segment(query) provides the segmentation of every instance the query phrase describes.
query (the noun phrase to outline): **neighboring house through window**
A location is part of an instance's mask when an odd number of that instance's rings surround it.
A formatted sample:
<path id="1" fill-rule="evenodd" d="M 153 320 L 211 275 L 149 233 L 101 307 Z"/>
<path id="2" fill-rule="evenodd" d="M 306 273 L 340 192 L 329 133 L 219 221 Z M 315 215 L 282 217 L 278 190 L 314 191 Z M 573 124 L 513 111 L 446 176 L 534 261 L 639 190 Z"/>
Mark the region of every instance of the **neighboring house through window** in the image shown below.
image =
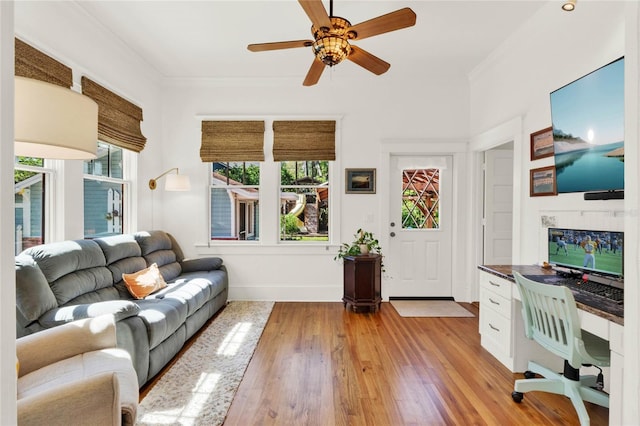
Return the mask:
<path id="1" fill-rule="evenodd" d="M 102 142 L 98 142 L 97 159 L 84 161 L 84 238 L 94 238 L 100 236 L 119 234 L 123 233 L 124 217 L 124 206 L 126 191 L 129 186 L 129 182 L 125 180 L 123 170 L 124 152 L 122 148 Z"/>
<path id="2" fill-rule="evenodd" d="M 234 162 L 228 163 L 213 162 L 212 166 L 211 183 L 211 240 L 259 240 L 259 202 L 260 164 L 256 162 Z"/>
<path id="3" fill-rule="evenodd" d="M 44 162 L 43 158 L 21 157 L 15 157 L 14 175 L 15 235 L 15 255 L 25 249 L 45 242 L 45 221 L 47 217 L 47 189 L 53 170 L 44 168 Z"/>

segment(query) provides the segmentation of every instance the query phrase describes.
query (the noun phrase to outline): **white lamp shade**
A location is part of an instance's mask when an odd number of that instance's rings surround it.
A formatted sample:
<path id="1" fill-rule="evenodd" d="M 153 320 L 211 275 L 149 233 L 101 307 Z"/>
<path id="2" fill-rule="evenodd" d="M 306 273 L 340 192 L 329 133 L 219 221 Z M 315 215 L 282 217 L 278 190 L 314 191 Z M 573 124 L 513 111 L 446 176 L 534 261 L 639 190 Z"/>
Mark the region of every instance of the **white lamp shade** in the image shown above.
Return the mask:
<path id="1" fill-rule="evenodd" d="M 168 174 L 165 178 L 165 191 L 190 191 L 191 188 L 189 176 L 185 175 L 175 174 Z"/>
<path id="2" fill-rule="evenodd" d="M 15 77 L 15 123 L 14 127 L 15 141 L 15 155 L 53 159 L 96 159 L 98 132 L 98 104 L 86 96 L 63 87 L 41 81 L 23 77 Z"/>

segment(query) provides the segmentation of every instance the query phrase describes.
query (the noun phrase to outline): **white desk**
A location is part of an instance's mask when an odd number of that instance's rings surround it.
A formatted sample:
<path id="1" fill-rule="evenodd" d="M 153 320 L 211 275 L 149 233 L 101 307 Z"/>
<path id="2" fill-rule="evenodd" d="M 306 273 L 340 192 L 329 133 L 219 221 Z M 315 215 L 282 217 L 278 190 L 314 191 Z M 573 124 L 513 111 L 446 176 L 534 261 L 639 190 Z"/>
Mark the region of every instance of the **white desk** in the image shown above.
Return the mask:
<path id="1" fill-rule="evenodd" d="M 524 326 L 521 311 L 521 299 L 513 278 L 509 276 L 513 269 L 527 269 L 526 273 L 533 275 L 540 272 L 541 268 L 533 266 L 498 265 L 500 266 L 479 266 L 480 300 L 480 312 L 479 331 L 481 335 L 481 344 L 487 350 L 512 372 L 522 372 L 526 370 L 528 362 L 532 360 L 552 368 L 562 369 L 563 361 L 524 336 Z M 621 424 L 622 409 L 623 355 L 623 317 L 614 313 L 601 311 L 597 308 L 577 302 L 582 328 L 610 342 L 611 354 L 611 365 L 605 373 L 605 390 L 610 394 L 609 424 Z"/>

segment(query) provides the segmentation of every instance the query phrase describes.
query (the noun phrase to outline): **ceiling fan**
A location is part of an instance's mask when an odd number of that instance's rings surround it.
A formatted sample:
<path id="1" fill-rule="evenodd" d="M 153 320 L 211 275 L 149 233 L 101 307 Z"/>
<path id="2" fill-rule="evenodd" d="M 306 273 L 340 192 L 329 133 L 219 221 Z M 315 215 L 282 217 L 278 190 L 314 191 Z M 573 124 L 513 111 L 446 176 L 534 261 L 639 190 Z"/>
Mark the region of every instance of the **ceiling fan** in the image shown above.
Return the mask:
<path id="1" fill-rule="evenodd" d="M 389 69 L 390 64 L 359 47 L 351 45 L 348 41 L 360 40 L 373 36 L 405 28 L 415 25 L 417 15 L 409 8 L 404 8 L 363 22 L 353 26 L 348 20 L 337 16 L 333 16 L 333 0 L 330 0 L 330 14 L 328 14 L 321 0 L 299 0 L 300 4 L 312 22 L 311 32 L 315 40 L 300 40 L 252 44 L 248 45 L 248 50 L 255 52 L 304 47 L 312 47 L 315 57 L 303 83 L 304 87 L 316 84 L 326 66 L 333 66 L 345 59 L 349 60 L 377 75 L 385 73 Z"/>

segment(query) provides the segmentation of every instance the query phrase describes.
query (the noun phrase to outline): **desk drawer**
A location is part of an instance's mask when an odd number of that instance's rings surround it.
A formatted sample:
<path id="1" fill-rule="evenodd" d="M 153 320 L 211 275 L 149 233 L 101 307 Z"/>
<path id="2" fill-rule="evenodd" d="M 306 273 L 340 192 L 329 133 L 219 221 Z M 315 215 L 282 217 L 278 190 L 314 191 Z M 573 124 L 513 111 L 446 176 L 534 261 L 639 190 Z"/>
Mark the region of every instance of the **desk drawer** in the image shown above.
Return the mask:
<path id="1" fill-rule="evenodd" d="M 488 309 L 481 309 L 480 322 L 480 330 L 483 341 L 487 341 L 491 347 L 498 349 L 502 355 L 511 356 L 510 346 L 511 348 L 511 320 L 501 315 L 494 310 Z"/>
<path id="2" fill-rule="evenodd" d="M 480 288 L 480 309 L 484 310 L 486 309 L 490 309 L 495 311 L 509 320 L 511 317 L 511 300 L 503 297 L 497 293 L 489 290 L 485 287 Z"/>
<path id="3" fill-rule="evenodd" d="M 507 299 L 511 299 L 511 292 L 514 285 L 511 281 L 507 280 L 486 272 L 480 271 L 480 284 L 481 288 L 484 287 L 490 290 Z"/>

